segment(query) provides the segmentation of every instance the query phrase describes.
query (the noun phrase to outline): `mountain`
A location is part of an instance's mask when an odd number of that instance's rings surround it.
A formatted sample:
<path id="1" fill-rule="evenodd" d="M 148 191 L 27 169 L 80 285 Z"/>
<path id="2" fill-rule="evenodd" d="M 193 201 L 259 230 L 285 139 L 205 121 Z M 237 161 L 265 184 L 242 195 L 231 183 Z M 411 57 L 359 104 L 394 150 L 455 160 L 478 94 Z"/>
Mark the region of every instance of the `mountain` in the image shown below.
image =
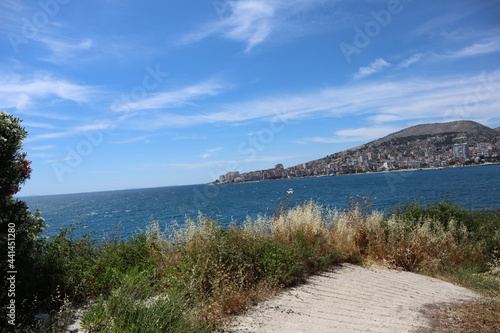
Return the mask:
<path id="1" fill-rule="evenodd" d="M 231 172 L 220 177 L 219 182 L 232 182 L 295 178 L 310 176 L 321 176 L 352 173 L 386 171 L 416 168 L 445 167 L 458 164 L 462 165 L 467 164 L 485 162 L 496 162 L 500 152 L 500 128 L 493 129 L 473 121 L 456 121 L 444 123 L 426 124 L 413 126 L 360 146 L 330 155 L 326 157 L 284 169 L 282 164 L 276 165 L 274 169 L 262 170 L 245 173 Z"/>
<path id="2" fill-rule="evenodd" d="M 464 121 L 458 121 L 443 123 L 425 124 L 413 126 L 374 141 L 379 143 L 400 138 L 406 138 L 420 136 L 430 136 L 448 133 L 463 133 L 477 135 L 494 138 L 499 134 L 495 130 L 476 122 L 463 120 Z"/>

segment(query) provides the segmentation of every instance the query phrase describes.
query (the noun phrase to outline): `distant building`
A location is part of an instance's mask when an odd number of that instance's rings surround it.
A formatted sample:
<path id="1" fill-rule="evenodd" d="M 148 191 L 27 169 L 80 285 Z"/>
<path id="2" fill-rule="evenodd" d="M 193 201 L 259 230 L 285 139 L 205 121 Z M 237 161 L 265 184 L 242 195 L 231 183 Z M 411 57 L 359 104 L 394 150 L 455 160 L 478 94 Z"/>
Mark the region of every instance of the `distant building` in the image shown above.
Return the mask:
<path id="1" fill-rule="evenodd" d="M 237 172 L 228 172 L 225 177 L 227 182 L 232 182 L 236 180 L 236 178 L 238 178 L 240 177 L 240 173 L 236 171 Z"/>
<path id="2" fill-rule="evenodd" d="M 454 144 L 453 147 L 453 157 L 456 159 L 465 159 L 469 158 L 470 154 L 469 153 L 469 148 L 467 144 L 465 143 L 461 143 L 463 144 Z"/>
<path id="3" fill-rule="evenodd" d="M 394 169 L 393 165 L 391 164 L 393 163 L 388 162 L 384 162 L 382 166 L 379 169 L 379 171 L 389 171 Z"/>

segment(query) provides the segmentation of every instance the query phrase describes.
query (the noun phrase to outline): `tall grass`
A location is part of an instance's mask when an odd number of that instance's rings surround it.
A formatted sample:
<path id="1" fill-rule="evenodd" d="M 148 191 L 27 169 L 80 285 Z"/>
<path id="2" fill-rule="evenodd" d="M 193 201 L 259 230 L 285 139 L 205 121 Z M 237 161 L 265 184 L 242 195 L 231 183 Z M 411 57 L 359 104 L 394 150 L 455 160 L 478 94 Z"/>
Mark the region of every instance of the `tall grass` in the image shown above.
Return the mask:
<path id="1" fill-rule="evenodd" d="M 388 216 L 370 209 L 363 200 L 342 211 L 321 206 L 313 202 L 305 202 L 292 208 L 280 206 L 278 213 L 253 219 L 248 218 L 243 225 L 224 228 L 216 222 L 201 215 L 173 233 L 164 233 L 157 224 L 153 224 L 145 231 L 125 241 L 112 240 L 98 246 L 71 239 L 65 235 L 55 239 L 44 255 L 49 257 L 61 252 L 61 247 L 72 255 L 66 259 L 78 263 L 78 271 L 69 269 L 71 262 L 65 263 L 67 271 L 62 271 L 58 279 L 65 282 L 65 293 L 72 297 L 97 299 L 83 317 L 84 328 L 92 332 L 210 332 L 231 316 L 285 288 L 304 281 L 309 275 L 341 262 L 373 262 L 409 271 L 423 272 L 448 278 L 487 292 L 494 296 L 500 296 L 498 273 L 500 234 L 500 212 L 475 212 L 463 209 L 448 202 L 424 205 L 412 204 L 398 207 Z M 74 282 L 79 288 L 69 288 Z"/>

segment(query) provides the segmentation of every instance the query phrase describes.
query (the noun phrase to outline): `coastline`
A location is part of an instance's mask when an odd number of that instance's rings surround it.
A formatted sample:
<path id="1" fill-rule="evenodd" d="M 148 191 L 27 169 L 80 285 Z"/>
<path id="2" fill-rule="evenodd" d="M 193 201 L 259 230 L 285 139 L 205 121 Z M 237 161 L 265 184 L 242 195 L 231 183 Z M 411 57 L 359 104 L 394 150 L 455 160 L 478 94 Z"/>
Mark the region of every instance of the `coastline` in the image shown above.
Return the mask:
<path id="1" fill-rule="evenodd" d="M 476 167 L 485 166 L 500 165 L 500 162 L 495 162 L 491 163 L 476 164 L 466 165 L 461 165 L 459 166 L 455 165 L 451 166 L 435 167 L 423 168 L 407 169 L 403 169 L 380 171 L 357 172 L 355 173 L 346 173 L 331 175 L 316 175 L 300 177 L 277 178 L 275 179 L 264 179 L 247 181 L 243 181 L 221 182 L 217 180 L 205 184 L 208 185 L 217 185 L 234 184 L 251 183 L 255 183 L 267 181 L 275 181 L 296 179 L 317 178 L 331 177 L 348 176 L 356 175 L 375 174 L 380 174 L 398 172 L 412 172 L 419 171 L 438 170 L 460 168 Z"/>

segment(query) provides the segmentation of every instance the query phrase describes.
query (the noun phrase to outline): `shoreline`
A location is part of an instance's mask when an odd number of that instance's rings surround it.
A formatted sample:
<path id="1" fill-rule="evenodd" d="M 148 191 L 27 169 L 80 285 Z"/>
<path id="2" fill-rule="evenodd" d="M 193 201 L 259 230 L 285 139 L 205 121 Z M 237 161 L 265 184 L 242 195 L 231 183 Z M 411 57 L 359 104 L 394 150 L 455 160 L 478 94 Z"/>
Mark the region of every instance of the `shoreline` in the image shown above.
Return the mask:
<path id="1" fill-rule="evenodd" d="M 496 162 L 494 163 L 488 163 L 468 165 L 455 166 L 436 167 L 424 168 L 408 169 L 404 169 L 381 171 L 373 171 L 354 173 L 343 174 L 329 175 L 319 175 L 300 177 L 279 178 L 275 179 L 265 179 L 248 181 L 230 182 L 223 182 L 215 181 L 204 184 L 206 185 L 220 185 L 233 184 L 254 183 L 271 181 L 290 180 L 295 179 L 318 178 L 330 177 L 347 176 L 359 175 L 374 174 L 380 174 L 398 172 L 412 172 L 419 171 L 438 170 L 459 168 L 476 167 L 485 166 L 500 165 L 500 162 Z"/>

